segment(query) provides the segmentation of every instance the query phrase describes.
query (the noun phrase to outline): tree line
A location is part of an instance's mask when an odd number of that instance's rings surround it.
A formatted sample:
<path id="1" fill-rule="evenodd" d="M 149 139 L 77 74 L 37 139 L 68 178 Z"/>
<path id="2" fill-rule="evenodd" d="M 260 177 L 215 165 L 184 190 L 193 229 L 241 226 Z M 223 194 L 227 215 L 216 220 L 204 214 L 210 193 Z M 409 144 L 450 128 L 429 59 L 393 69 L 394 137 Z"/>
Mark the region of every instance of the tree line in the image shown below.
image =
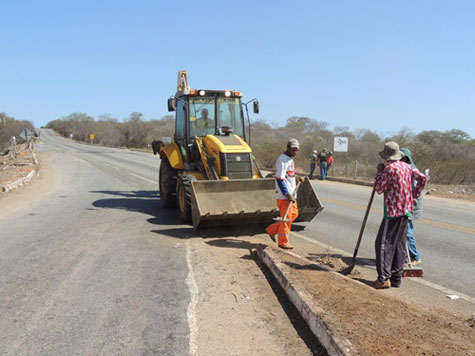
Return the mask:
<path id="1" fill-rule="evenodd" d="M 329 128 L 329 123 L 305 117 L 292 117 L 287 119 L 285 125 L 279 126 L 261 119 L 251 122 L 251 147 L 261 167 L 273 167 L 277 155 L 285 149 L 285 144 L 289 138 L 297 138 L 300 143 L 300 151 L 296 158 L 297 169 L 308 171 L 310 153 L 314 150 L 321 151 L 324 147 L 329 151 L 333 151 L 333 141 L 335 136 L 349 137 L 349 151 L 345 153 L 334 153 L 334 163 L 329 175 L 350 177 L 370 180 L 374 177 L 376 164 L 381 160 L 377 152 L 382 150 L 385 141 L 397 141 L 401 147 L 407 147 L 412 151 L 415 162 L 420 170 L 430 169 L 432 183 L 470 185 L 475 183 L 475 140 L 462 130 L 437 131 L 433 130 L 415 133 L 408 127 L 386 136 L 371 130 L 363 129 L 351 130 L 347 127 Z M 91 133 L 95 135 L 94 142 L 108 146 L 138 148 L 148 147 L 153 140 L 174 136 L 174 116 L 168 115 L 156 120 L 144 120 L 143 113 L 133 112 L 126 119 L 121 121 L 108 114 L 103 114 L 96 119 L 84 113 L 73 113 L 60 119 L 49 122 L 46 126 L 66 137 L 72 137 L 77 140 L 87 142 Z"/>

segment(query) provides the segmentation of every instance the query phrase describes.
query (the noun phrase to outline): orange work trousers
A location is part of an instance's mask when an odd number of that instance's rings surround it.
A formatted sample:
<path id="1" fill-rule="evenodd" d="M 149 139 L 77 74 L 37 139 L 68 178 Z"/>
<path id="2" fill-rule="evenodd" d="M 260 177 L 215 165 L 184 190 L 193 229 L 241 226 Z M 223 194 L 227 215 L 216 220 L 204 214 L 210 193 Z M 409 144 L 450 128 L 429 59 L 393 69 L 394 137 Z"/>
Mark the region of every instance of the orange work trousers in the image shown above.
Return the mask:
<path id="1" fill-rule="evenodd" d="M 291 220 L 288 222 L 277 222 L 270 225 L 266 228 L 266 232 L 274 237 L 278 233 L 278 246 L 286 246 L 289 242 L 289 236 L 291 229 L 291 224 L 298 216 L 298 210 L 297 201 L 291 206 L 287 215 L 287 219 Z M 289 205 L 290 201 L 286 199 L 277 199 L 277 205 L 280 211 L 280 217 L 283 219 Z"/>

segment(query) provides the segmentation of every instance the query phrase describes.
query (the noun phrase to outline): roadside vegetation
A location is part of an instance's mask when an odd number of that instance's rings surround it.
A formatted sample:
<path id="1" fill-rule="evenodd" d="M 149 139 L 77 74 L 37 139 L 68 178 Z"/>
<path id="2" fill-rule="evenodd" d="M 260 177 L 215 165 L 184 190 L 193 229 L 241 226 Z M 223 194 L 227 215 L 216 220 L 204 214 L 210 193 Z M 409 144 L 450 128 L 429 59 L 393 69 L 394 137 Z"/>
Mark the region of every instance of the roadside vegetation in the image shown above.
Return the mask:
<path id="1" fill-rule="evenodd" d="M 24 129 L 25 127 L 33 131 L 34 129 L 33 125 L 30 121 L 24 120 L 18 120 L 14 118 L 9 116 L 5 112 L 0 112 L 0 153 L 1 153 L 8 149 L 12 142 L 12 137 L 15 136 L 18 140 L 20 134 Z"/>
<path id="2" fill-rule="evenodd" d="M 415 134 L 410 128 L 404 128 L 389 135 L 384 135 L 370 130 L 362 129 L 350 131 L 348 127 L 337 127 L 330 129 L 328 123 L 305 117 L 290 117 L 284 126 L 277 126 L 264 120 L 255 120 L 251 126 L 251 145 L 261 167 L 272 167 L 279 152 L 283 151 L 288 138 L 293 137 L 300 141 L 301 150 L 296 160 L 297 168 L 304 171 L 308 171 L 309 163 L 308 159 L 312 150 L 333 149 L 333 140 L 335 136 L 349 137 L 349 153 L 334 153 L 335 162 L 329 175 L 365 179 L 373 179 L 376 165 L 380 159 L 378 153 L 382 148 L 385 141 L 393 140 L 399 143 L 401 147 L 408 147 L 412 151 L 418 168 L 422 170 L 429 168 L 432 183 L 470 186 L 475 184 L 475 140 L 464 131 L 455 129 L 448 131 L 425 131 Z M 96 119 L 84 113 L 73 113 L 60 119 L 49 122 L 47 126 L 62 135 L 80 141 L 89 142 L 89 134 L 94 133 L 96 143 L 108 146 L 136 148 L 147 148 L 154 139 L 162 139 L 162 137 L 173 137 L 174 129 L 174 116 L 167 115 L 157 120 L 144 120 L 142 113 L 132 112 L 127 119 L 120 121 L 107 114 L 101 115 Z"/>

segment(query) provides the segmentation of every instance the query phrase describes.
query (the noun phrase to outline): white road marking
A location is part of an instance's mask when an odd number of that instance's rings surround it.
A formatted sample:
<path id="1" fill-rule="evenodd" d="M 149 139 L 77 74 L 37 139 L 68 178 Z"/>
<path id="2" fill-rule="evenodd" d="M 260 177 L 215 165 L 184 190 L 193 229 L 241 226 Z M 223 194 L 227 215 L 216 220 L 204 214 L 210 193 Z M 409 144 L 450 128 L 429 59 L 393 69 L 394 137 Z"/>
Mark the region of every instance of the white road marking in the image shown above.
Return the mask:
<path id="1" fill-rule="evenodd" d="M 456 295 L 463 299 L 472 303 L 475 304 L 475 298 L 469 296 L 464 294 L 444 287 L 439 285 L 420 278 L 410 278 L 411 280 L 422 284 L 445 293 L 447 295 Z"/>
<path id="2" fill-rule="evenodd" d="M 118 167 L 113 165 L 106 162 L 103 162 L 103 164 L 116 170 L 120 170 L 119 169 Z"/>
<path id="3" fill-rule="evenodd" d="M 186 279 L 186 283 L 189 289 L 190 295 L 190 302 L 187 308 L 187 317 L 190 331 L 189 342 L 189 355 L 197 355 L 197 348 L 198 328 L 196 316 L 196 307 L 198 300 L 198 295 L 199 291 L 195 280 L 192 266 L 191 261 L 191 255 L 189 243 L 187 239 L 185 244 L 186 248 L 186 260 L 189 272 L 189 273 Z"/>
<path id="4" fill-rule="evenodd" d="M 407 277 L 411 279 L 410 280 L 415 282 L 437 290 L 442 292 L 448 295 L 454 294 L 467 301 L 471 303 L 475 304 L 475 298 L 459 292 L 450 289 L 428 281 L 421 278 Z M 331 246 L 322 242 L 313 239 L 303 235 L 296 232 L 291 232 L 291 235 L 319 246 L 329 250 L 331 250 L 343 255 L 352 256 L 353 254 L 348 252 Z"/>
<path id="5" fill-rule="evenodd" d="M 148 182 L 150 182 L 154 184 L 158 183 L 157 182 L 141 176 L 131 173 L 128 173 L 132 176 L 139 178 Z"/>

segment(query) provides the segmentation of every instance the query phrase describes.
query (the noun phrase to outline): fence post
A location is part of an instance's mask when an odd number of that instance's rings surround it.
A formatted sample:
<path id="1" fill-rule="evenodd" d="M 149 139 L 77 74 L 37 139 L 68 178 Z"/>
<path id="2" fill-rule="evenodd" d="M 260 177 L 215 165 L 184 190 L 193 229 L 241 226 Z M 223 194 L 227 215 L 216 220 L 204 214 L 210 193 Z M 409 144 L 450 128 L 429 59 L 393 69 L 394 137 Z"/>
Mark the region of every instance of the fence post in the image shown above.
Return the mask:
<path id="1" fill-rule="evenodd" d="M 29 149 L 32 157 L 33 163 L 34 165 L 38 165 L 38 160 L 37 162 L 36 156 L 34 152 L 34 144 L 33 139 L 34 138 L 30 139 L 29 144 Z"/>
<path id="2" fill-rule="evenodd" d="M 355 164 L 354 177 L 355 181 L 357 177 L 358 161 L 356 159 Z"/>

